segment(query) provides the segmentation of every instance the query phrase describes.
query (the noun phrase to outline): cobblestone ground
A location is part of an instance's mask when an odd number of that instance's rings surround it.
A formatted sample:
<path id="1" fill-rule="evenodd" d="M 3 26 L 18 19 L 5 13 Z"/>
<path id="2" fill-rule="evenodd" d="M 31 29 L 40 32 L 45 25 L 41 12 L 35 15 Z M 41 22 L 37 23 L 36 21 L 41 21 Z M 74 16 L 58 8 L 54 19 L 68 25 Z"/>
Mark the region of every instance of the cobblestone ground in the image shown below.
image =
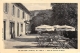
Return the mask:
<path id="1" fill-rule="evenodd" d="M 36 37 L 40 37 L 40 35 L 36 34 L 30 34 L 22 36 L 21 36 L 14 39 L 6 40 L 4 42 L 5 48 L 8 49 L 14 49 L 12 48 L 16 49 L 20 49 L 31 48 L 45 48 L 43 49 L 47 48 L 58 49 L 62 49 L 69 48 L 69 46 L 71 50 L 72 48 L 75 49 L 73 47 L 68 44 L 64 46 L 66 47 L 62 47 L 61 44 L 55 41 L 52 43 L 56 43 L 53 45 L 53 44 L 49 46 L 44 46 L 46 47 L 42 46 L 43 47 L 39 46 L 37 45 L 39 45 L 37 41 L 36 42 Z M 59 46 L 54 46 L 54 45 L 58 45 Z M 46 43 L 47 45 L 47 42 Z"/>

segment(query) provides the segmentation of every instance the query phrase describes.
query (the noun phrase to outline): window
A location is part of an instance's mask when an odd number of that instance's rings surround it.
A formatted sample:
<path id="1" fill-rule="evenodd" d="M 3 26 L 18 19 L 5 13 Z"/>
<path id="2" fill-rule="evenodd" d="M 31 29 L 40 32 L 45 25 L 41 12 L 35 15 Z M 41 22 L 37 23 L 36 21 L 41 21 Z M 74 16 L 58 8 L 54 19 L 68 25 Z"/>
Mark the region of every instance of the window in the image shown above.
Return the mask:
<path id="1" fill-rule="evenodd" d="M 15 6 L 13 4 L 13 10 L 12 14 L 15 15 Z"/>
<path id="2" fill-rule="evenodd" d="M 23 24 L 21 24 L 21 32 L 23 32 Z"/>
<path id="3" fill-rule="evenodd" d="M 23 11 L 22 16 L 24 20 L 24 18 L 25 15 Z"/>
<path id="4" fill-rule="evenodd" d="M 9 9 L 8 4 L 9 3 L 5 3 L 4 6 L 4 10 L 7 14 L 8 12 L 8 7 Z"/>
<path id="5" fill-rule="evenodd" d="M 20 17 L 20 10 L 18 8 L 18 17 Z"/>

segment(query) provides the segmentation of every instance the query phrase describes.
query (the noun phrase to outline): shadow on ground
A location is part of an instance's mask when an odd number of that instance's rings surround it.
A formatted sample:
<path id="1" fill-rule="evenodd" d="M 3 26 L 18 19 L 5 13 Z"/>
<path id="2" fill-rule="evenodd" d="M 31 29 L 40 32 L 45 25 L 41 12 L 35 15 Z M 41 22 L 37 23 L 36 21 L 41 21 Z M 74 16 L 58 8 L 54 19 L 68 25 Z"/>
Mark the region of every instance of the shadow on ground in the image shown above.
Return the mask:
<path id="1" fill-rule="evenodd" d="M 40 36 L 40 34 L 27 34 L 27 36 Z"/>
<path id="2" fill-rule="evenodd" d="M 37 42 L 36 38 L 16 38 L 9 41 L 15 41 L 26 42 Z"/>

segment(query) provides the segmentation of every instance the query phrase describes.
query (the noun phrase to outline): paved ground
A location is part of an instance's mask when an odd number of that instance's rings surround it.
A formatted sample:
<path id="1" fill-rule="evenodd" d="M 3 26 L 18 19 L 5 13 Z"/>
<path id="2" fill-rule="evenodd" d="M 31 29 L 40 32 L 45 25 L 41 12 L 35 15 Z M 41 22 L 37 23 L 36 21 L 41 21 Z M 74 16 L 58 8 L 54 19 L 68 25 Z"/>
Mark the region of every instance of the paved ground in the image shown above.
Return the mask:
<path id="1" fill-rule="evenodd" d="M 5 48 L 28 48 L 32 46 L 36 46 L 37 44 L 35 43 L 37 43 L 35 38 L 37 38 L 35 37 L 40 35 L 36 34 L 38 35 L 35 34 L 33 35 L 32 35 L 28 36 L 30 35 L 26 36 L 26 35 L 15 38 L 16 39 L 6 40 L 4 42 Z"/>
<path id="2" fill-rule="evenodd" d="M 53 46 L 53 45 L 49 47 L 41 47 L 37 46 L 39 45 L 37 41 L 36 42 L 36 37 L 37 37 L 41 36 L 37 34 L 29 34 L 31 35 L 26 35 L 18 37 L 14 39 L 9 40 L 5 40 L 4 43 L 6 49 L 12 49 L 10 48 L 14 49 L 12 48 L 16 49 L 16 48 L 20 49 L 21 47 L 21 49 L 28 48 L 50 48 L 55 49 L 56 47 L 57 46 Z M 59 44 L 60 46 L 60 43 L 57 43 L 54 41 L 54 43 L 56 43 L 55 45 Z M 74 48 L 72 46 L 68 45 L 69 47 Z M 57 48 L 63 48 L 61 46 Z"/>

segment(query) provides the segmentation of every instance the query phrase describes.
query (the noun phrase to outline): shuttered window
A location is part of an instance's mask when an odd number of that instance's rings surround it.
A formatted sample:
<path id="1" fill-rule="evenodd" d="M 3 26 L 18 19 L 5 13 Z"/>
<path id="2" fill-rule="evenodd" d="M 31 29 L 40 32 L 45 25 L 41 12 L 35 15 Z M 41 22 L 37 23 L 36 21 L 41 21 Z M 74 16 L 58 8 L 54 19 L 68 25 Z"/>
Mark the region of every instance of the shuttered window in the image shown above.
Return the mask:
<path id="1" fill-rule="evenodd" d="M 9 4 L 8 3 L 4 3 L 4 12 L 7 13 L 8 13 L 9 8 Z"/>

